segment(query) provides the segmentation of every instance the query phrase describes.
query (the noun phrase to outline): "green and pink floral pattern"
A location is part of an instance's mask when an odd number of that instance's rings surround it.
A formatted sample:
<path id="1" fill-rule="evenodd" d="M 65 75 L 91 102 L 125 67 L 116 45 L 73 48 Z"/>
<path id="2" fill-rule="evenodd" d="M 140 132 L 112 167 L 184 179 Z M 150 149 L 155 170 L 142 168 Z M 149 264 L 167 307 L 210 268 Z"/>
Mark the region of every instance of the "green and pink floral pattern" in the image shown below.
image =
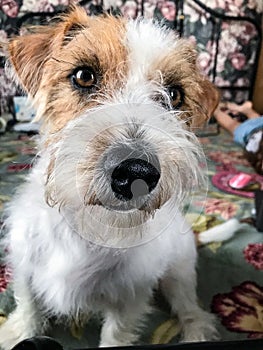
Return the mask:
<path id="1" fill-rule="evenodd" d="M 263 243 L 253 243 L 255 244 L 250 244 L 245 248 L 243 252 L 244 254 L 245 260 L 255 268 L 255 269 L 263 271 Z"/>
<path id="2" fill-rule="evenodd" d="M 212 303 L 212 309 L 221 319 L 222 323 L 228 330 L 240 333 L 247 333 L 249 338 L 263 338 L 263 288 L 255 283 L 247 280 L 240 285 L 233 287 L 231 292 L 223 294 L 219 294 L 214 297 Z"/>

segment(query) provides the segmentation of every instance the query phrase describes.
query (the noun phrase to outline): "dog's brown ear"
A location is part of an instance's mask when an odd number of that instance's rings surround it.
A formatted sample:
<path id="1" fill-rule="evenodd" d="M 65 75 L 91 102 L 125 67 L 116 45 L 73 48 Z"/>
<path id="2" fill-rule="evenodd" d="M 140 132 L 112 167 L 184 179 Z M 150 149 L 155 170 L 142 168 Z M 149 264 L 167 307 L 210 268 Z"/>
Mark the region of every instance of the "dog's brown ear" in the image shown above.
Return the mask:
<path id="1" fill-rule="evenodd" d="M 30 32 L 22 36 L 18 36 L 10 40 L 8 47 L 9 55 L 10 60 L 24 89 L 33 96 L 34 96 L 38 89 L 43 75 L 43 68 L 46 62 L 52 57 L 53 51 L 57 49 L 60 45 L 66 44 L 70 37 L 77 31 L 87 25 L 88 18 L 84 9 L 72 6 L 70 12 L 61 16 L 60 21 L 59 21 L 48 26 L 38 26 L 30 28 Z"/>
<path id="2" fill-rule="evenodd" d="M 202 92 L 201 101 L 205 114 L 207 117 L 207 121 L 212 115 L 218 105 L 220 99 L 220 95 L 218 89 L 206 78 L 205 77 L 201 83 L 201 88 Z"/>
<path id="3" fill-rule="evenodd" d="M 197 128 L 201 127 L 209 120 L 217 106 L 219 102 L 220 96 L 218 89 L 206 78 L 200 75 L 198 84 L 199 88 L 197 93 L 194 97 L 195 102 L 192 108 L 193 118 L 191 118 L 190 128 L 194 130 Z"/>
<path id="4" fill-rule="evenodd" d="M 41 80 L 43 72 L 43 64 L 50 58 L 51 52 L 51 48 L 54 32 L 54 28 L 46 27 L 41 27 L 40 30 L 34 28 L 35 32 L 13 38 L 9 43 L 8 48 L 9 54 L 9 58 L 16 72 L 20 82 L 27 92 L 34 96 L 37 90 Z"/>
<path id="5" fill-rule="evenodd" d="M 197 51 L 194 45 L 186 39 L 180 39 L 177 43 L 174 52 L 168 58 L 164 58 L 161 63 L 162 71 L 166 72 L 171 81 L 179 82 L 182 86 L 185 93 L 184 104 L 182 108 L 183 113 L 182 118 L 186 119 L 189 127 L 194 130 L 204 124 L 211 116 L 218 104 L 219 100 L 219 92 L 211 82 L 204 76 L 200 72 L 197 62 Z"/>

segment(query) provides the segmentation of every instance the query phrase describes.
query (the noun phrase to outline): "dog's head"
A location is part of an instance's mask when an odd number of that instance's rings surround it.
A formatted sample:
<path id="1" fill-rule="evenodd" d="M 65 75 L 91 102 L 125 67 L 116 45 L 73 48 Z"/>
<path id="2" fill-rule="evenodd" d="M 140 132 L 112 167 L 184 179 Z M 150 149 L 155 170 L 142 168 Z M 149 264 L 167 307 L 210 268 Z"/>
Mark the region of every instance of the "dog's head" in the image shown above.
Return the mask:
<path id="1" fill-rule="evenodd" d="M 32 28 L 27 35 L 12 39 L 9 44 L 10 60 L 23 87 L 31 97 L 37 110 L 37 118 L 42 121 L 43 158 L 47 157 L 46 182 L 46 197 L 50 205 L 71 210 L 76 214 L 76 207 L 80 213 L 83 208 L 97 214 L 102 218 L 104 214 L 119 227 L 128 227 L 133 224 L 139 224 L 170 200 L 179 201 L 200 182 L 200 148 L 192 131 L 209 118 L 217 103 L 218 93 L 209 81 L 200 74 L 196 67 L 196 52 L 186 40 L 178 39 L 174 32 L 147 21 L 128 21 L 110 16 L 98 17 L 88 17 L 83 9 L 77 7 L 49 26 Z"/>

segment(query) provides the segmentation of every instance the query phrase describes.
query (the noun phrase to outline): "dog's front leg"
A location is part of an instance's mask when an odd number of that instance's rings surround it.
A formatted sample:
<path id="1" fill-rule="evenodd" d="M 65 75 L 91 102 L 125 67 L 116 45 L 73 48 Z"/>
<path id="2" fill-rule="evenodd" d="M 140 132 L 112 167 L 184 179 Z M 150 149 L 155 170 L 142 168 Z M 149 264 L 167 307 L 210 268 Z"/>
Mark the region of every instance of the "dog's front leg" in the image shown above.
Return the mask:
<path id="1" fill-rule="evenodd" d="M 182 341 L 199 341 L 214 340 L 218 339 L 218 334 L 215 325 L 215 319 L 213 315 L 205 311 L 199 307 L 196 292 L 196 282 L 195 259 L 192 262 L 191 259 L 186 261 L 179 266 L 171 267 L 163 279 L 161 283 L 163 293 L 166 297 L 171 306 L 172 313 L 178 317 L 182 327 Z"/>
<path id="2" fill-rule="evenodd" d="M 40 314 L 36 307 L 29 289 L 25 281 L 16 281 L 14 288 L 15 297 L 17 301 L 17 306 L 15 310 L 10 314 L 7 320 L 0 328 L 0 348 L 4 350 L 9 350 L 22 340 L 38 335 L 43 334 L 44 328 L 44 323 L 40 316 Z"/>
<path id="3" fill-rule="evenodd" d="M 148 305 L 148 297 L 144 297 L 146 298 L 137 299 L 136 302 L 132 303 L 127 302 L 125 306 L 121 310 L 116 308 L 116 309 L 105 312 L 104 322 L 101 333 L 100 347 L 125 346 L 134 344 L 138 340 L 139 334 L 136 332 L 143 321 L 143 318 L 146 313 L 150 311 L 150 307 Z"/>

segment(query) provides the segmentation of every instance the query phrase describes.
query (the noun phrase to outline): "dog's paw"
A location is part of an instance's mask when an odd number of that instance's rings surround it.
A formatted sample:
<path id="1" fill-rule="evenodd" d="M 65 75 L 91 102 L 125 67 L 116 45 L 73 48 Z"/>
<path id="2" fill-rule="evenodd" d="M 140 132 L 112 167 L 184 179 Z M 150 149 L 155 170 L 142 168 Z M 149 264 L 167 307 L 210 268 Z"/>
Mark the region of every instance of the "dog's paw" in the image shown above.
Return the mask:
<path id="1" fill-rule="evenodd" d="M 130 346 L 134 344 L 126 341 L 117 341 L 117 340 L 112 342 L 111 341 L 109 342 L 101 342 L 99 347 L 102 348 L 108 348 L 117 347 Z"/>
<path id="2" fill-rule="evenodd" d="M 127 340 L 121 339 L 109 339 L 101 341 L 99 347 L 103 348 L 104 347 L 121 347 L 130 346 L 134 344 L 136 342 L 134 338 L 136 337 L 134 336 L 132 336 L 132 339 L 125 339 Z M 137 336 L 136 339 L 137 341 Z"/>
<path id="3" fill-rule="evenodd" d="M 121 347 L 130 346 L 136 343 L 138 340 L 139 335 L 137 334 L 130 333 L 125 331 L 121 331 L 119 330 L 113 334 L 104 330 L 104 331 L 101 338 L 100 345 L 99 347 Z"/>
<path id="4" fill-rule="evenodd" d="M 185 318 L 182 325 L 183 327 L 183 333 L 182 342 L 193 342 L 208 341 L 212 341 L 219 340 L 220 337 L 215 325 L 216 321 L 215 316 L 205 311 L 201 311 L 197 313 Z"/>
<path id="5" fill-rule="evenodd" d="M 15 345 L 26 338 L 28 336 L 23 337 L 23 336 L 20 331 L 16 327 L 13 323 L 13 326 L 9 320 L 5 321 L 0 327 L 0 349 L 3 350 L 8 350 L 12 349 Z"/>
<path id="6" fill-rule="evenodd" d="M 109 347 L 122 347 L 133 345 L 131 342 L 123 341 L 113 340 L 111 341 L 106 341 L 100 342 L 99 348 L 100 346 L 100 348 Z"/>
<path id="7" fill-rule="evenodd" d="M 17 344 L 23 340 L 30 337 L 34 336 L 34 335 L 31 329 L 27 329 L 27 328 L 23 319 L 19 319 L 17 313 L 13 313 L 15 314 L 11 314 L 9 318 L 0 326 L 0 349 L 3 350 L 9 350 L 11 349 Z"/>

